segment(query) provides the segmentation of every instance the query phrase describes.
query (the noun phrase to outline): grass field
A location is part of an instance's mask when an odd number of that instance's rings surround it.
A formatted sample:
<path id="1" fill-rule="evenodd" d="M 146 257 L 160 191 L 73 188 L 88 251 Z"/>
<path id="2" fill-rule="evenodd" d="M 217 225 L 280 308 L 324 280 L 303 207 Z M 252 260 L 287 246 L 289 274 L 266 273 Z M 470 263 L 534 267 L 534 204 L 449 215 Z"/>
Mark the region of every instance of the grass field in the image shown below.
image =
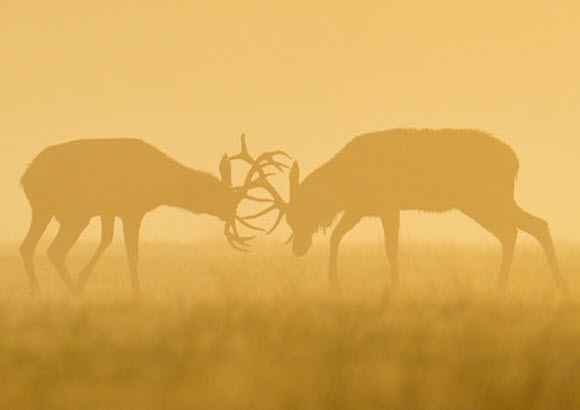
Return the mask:
<path id="1" fill-rule="evenodd" d="M 564 299 L 556 290 L 538 246 L 518 244 L 507 294 L 502 299 L 493 291 L 500 257 L 499 245 L 483 247 L 401 244 L 402 290 L 382 296 L 388 277 L 381 245 L 345 245 L 341 252 L 340 275 L 343 287 L 339 294 L 328 290 L 326 274 L 326 247 L 317 247 L 303 259 L 293 259 L 288 249 L 265 244 L 250 254 L 236 254 L 219 243 L 202 246 L 142 244 L 141 271 L 143 294 L 138 301 L 129 296 L 129 274 L 120 244 L 110 249 L 99 264 L 83 298 L 70 298 L 42 251 L 37 260 L 43 296 L 34 300 L 27 297 L 25 276 L 14 244 L 0 247 L 0 409 L 422 409 L 580 409 L 580 298 L 577 293 L 580 276 L 580 254 L 573 245 L 559 244 L 562 268 L 572 287 L 572 294 Z M 80 246 L 69 260 L 72 267 L 80 266 L 91 248 Z"/>

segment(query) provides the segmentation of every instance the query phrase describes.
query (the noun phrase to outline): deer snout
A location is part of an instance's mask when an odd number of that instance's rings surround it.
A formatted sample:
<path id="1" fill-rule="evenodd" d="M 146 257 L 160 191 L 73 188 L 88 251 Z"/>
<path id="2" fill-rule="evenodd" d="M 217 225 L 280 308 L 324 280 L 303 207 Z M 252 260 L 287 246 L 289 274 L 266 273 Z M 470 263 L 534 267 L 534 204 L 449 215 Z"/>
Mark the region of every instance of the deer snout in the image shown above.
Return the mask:
<path id="1" fill-rule="evenodd" d="M 305 237 L 301 237 L 295 236 L 293 240 L 293 252 L 295 256 L 302 256 L 307 253 L 312 243 L 312 238 L 308 236 Z"/>

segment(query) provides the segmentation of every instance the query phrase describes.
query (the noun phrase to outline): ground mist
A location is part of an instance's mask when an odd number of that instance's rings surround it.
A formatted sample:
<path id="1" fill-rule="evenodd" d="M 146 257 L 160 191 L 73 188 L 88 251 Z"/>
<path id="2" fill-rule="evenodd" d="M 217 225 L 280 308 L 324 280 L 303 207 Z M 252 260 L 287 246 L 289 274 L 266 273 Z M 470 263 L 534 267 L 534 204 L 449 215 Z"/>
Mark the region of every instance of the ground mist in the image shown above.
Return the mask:
<path id="1" fill-rule="evenodd" d="M 244 409 L 501 408 L 520 409 L 571 408 L 580 407 L 580 299 L 576 293 L 580 260 L 572 244 L 559 247 L 563 273 L 571 283 L 572 295 L 563 298 L 555 288 L 539 246 L 518 245 L 507 293 L 501 298 L 494 289 L 500 257 L 499 246 L 402 244 L 400 258 L 402 287 L 399 292 L 384 291 L 389 279 L 386 259 L 381 245 L 347 245 L 342 248 L 339 261 L 340 293 L 329 290 L 326 275 L 327 247 L 317 246 L 305 258 L 295 259 L 288 249 L 260 243 L 251 254 L 238 254 L 219 243 L 190 245 L 142 244 L 140 264 L 143 294 L 138 300 L 130 296 L 128 269 L 121 246 L 115 246 L 103 257 L 81 298 L 69 297 L 42 251 L 36 260 L 43 296 L 34 300 L 27 297 L 26 279 L 15 245 L 0 246 L 0 409 L 163 409 Z M 94 246 L 82 245 L 73 250 L 69 265 L 79 268 Z"/>

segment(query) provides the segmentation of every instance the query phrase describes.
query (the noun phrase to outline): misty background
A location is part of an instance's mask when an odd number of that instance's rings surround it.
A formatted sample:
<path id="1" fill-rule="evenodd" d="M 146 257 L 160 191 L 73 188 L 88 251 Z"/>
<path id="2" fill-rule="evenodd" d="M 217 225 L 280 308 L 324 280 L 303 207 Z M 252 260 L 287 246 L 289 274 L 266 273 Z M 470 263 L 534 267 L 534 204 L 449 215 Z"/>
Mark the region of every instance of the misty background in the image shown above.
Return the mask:
<path id="1" fill-rule="evenodd" d="M 303 177 L 327 160 L 357 134 L 400 127 L 429 127 L 476 128 L 490 132 L 513 147 L 521 162 L 515 197 L 525 209 L 549 220 L 555 242 L 580 239 L 580 196 L 576 181 L 580 172 L 579 149 L 580 87 L 578 41 L 580 37 L 580 7 L 577 2 L 491 1 L 478 4 L 460 1 L 396 1 L 362 2 L 300 1 L 283 3 L 251 0 L 243 2 L 136 1 L 68 2 L 3 2 L 0 17 L 0 242 L 20 241 L 28 228 L 30 209 L 18 182 L 28 163 L 47 145 L 80 138 L 133 137 L 144 139 L 186 165 L 218 174 L 217 166 L 223 152 L 234 153 L 239 149 L 239 135 L 246 131 L 251 153 L 283 148 L 299 160 Z M 410 212 L 402 214 L 401 239 L 495 242 L 494 238 L 460 213 L 439 216 Z M 165 207 L 147 216 L 143 226 L 143 240 L 193 241 L 222 237 L 222 222 L 207 216 L 197 216 Z M 383 240 L 378 221 L 366 221 L 353 230 L 349 240 Z M 81 239 L 96 239 L 99 231 L 96 221 Z M 276 235 L 285 237 L 288 230 L 284 226 Z"/>

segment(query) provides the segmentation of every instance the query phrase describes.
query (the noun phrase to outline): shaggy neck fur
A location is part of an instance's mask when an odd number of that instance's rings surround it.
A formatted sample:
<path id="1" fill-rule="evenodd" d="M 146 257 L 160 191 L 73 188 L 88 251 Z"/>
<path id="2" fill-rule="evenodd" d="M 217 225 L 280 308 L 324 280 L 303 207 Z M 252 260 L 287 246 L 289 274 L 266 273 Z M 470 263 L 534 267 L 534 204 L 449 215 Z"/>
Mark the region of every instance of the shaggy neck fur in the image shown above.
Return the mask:
<path id="1" fill-rule="evenodd" d="M 313 172 L 305 179 L 301 185 L 303 198 L 308 201 L 308 207 L 309 211 L 315 218 L 319 228 L 326 228 L 330 226 L 337 214 L 341 212 L 344 208 L 344 201 L 340 194 L 342 190 L 341 186 L 342 178 L 338 177 L 334 164 L 332 162 L 328 162 Z"/>

